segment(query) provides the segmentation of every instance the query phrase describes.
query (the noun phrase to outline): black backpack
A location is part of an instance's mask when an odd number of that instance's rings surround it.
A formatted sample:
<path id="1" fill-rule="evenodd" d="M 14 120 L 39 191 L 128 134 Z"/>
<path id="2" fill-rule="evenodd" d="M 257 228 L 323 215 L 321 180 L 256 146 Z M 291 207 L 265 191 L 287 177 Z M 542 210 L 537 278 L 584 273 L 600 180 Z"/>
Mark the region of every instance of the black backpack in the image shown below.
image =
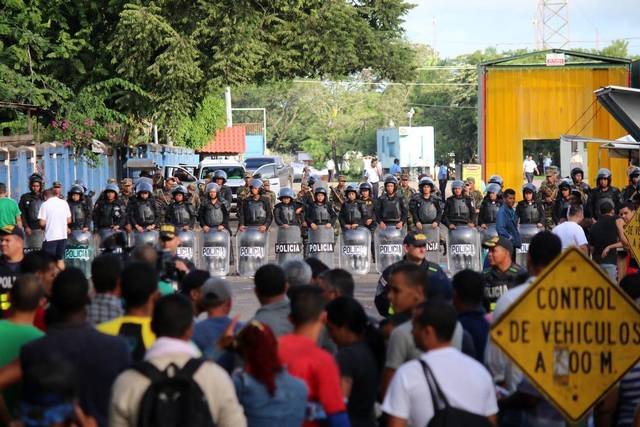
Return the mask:
<path id="1" fill-rule="evenodd" d="M 134 369 L 150 379 L 151 383 L 141 399 L 137 427 L 215 427 L 209 408 L 207 400 L 202 390 L 193 378 L 194 373 L 198 370 L 205 359 L 190 359 L 181 370 L 173 362 L 162 372 L 149 362 L 142 362 L 134 366 Z"/>
<path id="2" fill-rule="evenodd" d="M 486 416 L 476 414 L 450 406 L 449 402 L 444 394 L 441 390 L 434 376 L 427 363 L 419 359 L 423 369 L 432 400 L 434 411 L 434 415 L 427 424 L 427 427 L 492 427 Z"/>

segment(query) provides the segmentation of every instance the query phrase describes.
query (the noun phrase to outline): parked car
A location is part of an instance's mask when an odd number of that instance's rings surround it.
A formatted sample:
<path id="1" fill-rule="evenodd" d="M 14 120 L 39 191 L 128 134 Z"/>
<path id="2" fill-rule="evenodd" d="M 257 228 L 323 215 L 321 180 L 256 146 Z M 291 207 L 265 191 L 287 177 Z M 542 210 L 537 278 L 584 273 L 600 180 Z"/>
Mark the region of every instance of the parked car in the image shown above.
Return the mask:
<path id="1" fill-rule="evenodd" d="M 259 173 L 264 177 L 263 172 L 260 172 L 261 169 L 265 171 L 265 173 L 271 174 L 271 167 L 268 167 L 269 166 L 275 167 L 274 177 L 278 178 L 279 182 L 278 186 L 287 187 L 292 188 L 293 185 L 294 173 L 292 166 L 285 164 L 280 156 L 256 156 L 254 157 L 249 157 L 245 159 L 244 163 L 246 170 L 254 174 Z M 272 190 L 276 191 L 273 186 L 275 181 L 272 181 Z M 262 168 L 267 166 L 264 170 Z"/>
<path id="2" fill-rule="evenodd" d="M 302 178 L 304 172 L 303 172 L 305 165 L 305 163 L 301 162 L 292 162 L 291 165 L 293 169 L 294 173 L 293 174 L 294 182 L 300 182 Z"/>
<path id="3" fill-rule="evenodd" d="M 244 185 L 244 178 L 246 171 L 244 167 L 240 162 L 233 160 L 210 159 L 206 159 L 200 162 L 198 172 L 198 177 L 200 180 L 204 180 L 213 175 L 216 170 L 223 170 L 227 175 L 227 180 L 226 185 L 231 189 L 234 203 L 236 202 L 237 192 L 240 187 Z"/>

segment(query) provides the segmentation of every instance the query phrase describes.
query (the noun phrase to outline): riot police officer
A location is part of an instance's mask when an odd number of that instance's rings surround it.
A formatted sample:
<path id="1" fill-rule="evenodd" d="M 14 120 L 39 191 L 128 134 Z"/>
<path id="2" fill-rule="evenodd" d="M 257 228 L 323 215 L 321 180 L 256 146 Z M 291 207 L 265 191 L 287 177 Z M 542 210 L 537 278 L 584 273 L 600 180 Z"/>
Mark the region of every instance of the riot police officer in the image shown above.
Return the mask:
<path id="1" fill-rule="evenodd" d="M 563 179 L 558 186 L 558 195 L 555 202 L 553 210 L 553 220 L 555 224 L 558 224 L 565 221 L 567 218 L 567 211 L 570 206 L 573 202 L 575 198 L 572 198 L 571 191 L 572 181 L 569 179 Z"/>
<path id="2" fill-rule="evenodd" d="M 127 209 L 127 213 L 128 223 L 130 227 L 139 233 L 156 229 L 159 219 L 156 202 L 152 194 L 153 188 L 149 182 L 143 181 L 137 184 L 135 190 L 136 196 L 130 199 Z"/>
<path id="3" fill-rule="evenodd" d="M 223 170 L 215 170 L 213 176 L 213 182 L 219 186 L 218 198 L 226 200 L 231 206 L 232 200 L 232 192 L 230 187 L 226 186 L 227 178 L 227 173 Z M 206 187 L 205 192 L 206 194 Z"/>
<path id="4" fill-rule="evenodd" d="M 339 215 L 340 226 L 345 229 L 357 228 L 359 226 L 366 226 L 369 219 L 369 214 L 362 200 L 358 200 L 358 188 L 354 185 L 348 185 L 345 191 L 346 199 L 342 205 Z"/>
<path id="5" fill-rule="evenodd" d="M 534 184 L 528 183 L 523 186 L 523 199 L 516 205 L 516 215 L 518 216 L 520 224 L 535 224 L 541 229 L 545 220 L 545 214 L 543 204 L 536 200 L 536 188 Z"/>
<path id="6" fill-rule="evenodd" d="M 482 201 L 480 208 L 478 219 L 478 225 L 485 229 L 491 224 L 495 224 L 498 210 L 502 204 L 498 198 L 501 190 L 499 185 L 496 183 L 492 183 L 486 186 L 485 195 Z"/>
<path id="7" fill-rule="evenodd" d="M 591 190 L 587 183 L 583 182 L 584 176 L 584 172 L 582 168 L 578 167 L 574 167 L 571 171 L 570 174 L 572 182 L 572 189 L 576 190 L 580 193 L 581 197 L 581 203 L 586 204 L 589 195 Z"/>
<path id="8" fill-rule="evenodd" d="M 434 229 L 438 227 L 441 220 L 442 212 L 440 201 L 433 193 L 435 189 L 435 184 L 432 179 L 425 177 L 420 180 L 418 188 L 419 192 L 415 197 L 411 199 L 409 207 L 416 229 L 421 231 L 426 226 Z"/>
<path id="9" fill-rule="evenodd" d="M 383 229 L 388 225 L 396 226 L 400 230 L 407 221 L 408 212 L 403 200 L 397 193 L 398 182 L 396 177 L 392 175 L 387 175 L 384 180 L 385 191 L 381 196 L 376 199 L 375 206 L 376 217 L 378 222 L 378 226 Z"/>
<path id="10" fill-rule="evenodd" d="M 302 214 L 304 216 L 304 209 L 302 204 L 295 200 L 293 189 L 286 187 L 280 189 L 278 200 L 279 198 L 280 202 L 276 204 L 273 213 L 274 220 L 278 226 L 287 227 L 291 225 L 300 226 L 301 222 L 300 219 Z"/>
<path id="11" fill-rule="evenodd" d="M 587 211 L 594 220 L 598 220 L 600 217 L 600 210 L 601 206 L 605 201 L 609 201 L 614 206 L 616 215 L 621 207 L 622 203 L 620 191 L 615 187 L 611 187 L 611 172 L 605 168 L 601 168 L 598 172 L 596 180 L 597 187 L 590 192 L 587 205 Z"/>
<path id="12" fill-rule="evenodd" d="M 451 189 L 452 188 L 453 195 L 446 200 L 441 222 L 450 229 L 455 229 L 457 225 L 467 225 L 471 227 L 475 227 L 476 215 L 472 200 L 463 194 L 464 182 L 457 180 L 452 183 Z"/>
<path id="13" fill-rule="evenodd" d="M 247 226 L 257 226 L 260 232 L 266 232 L 270 225 L 273 219 L 273 214 L 271 208 L 270 202 L 267 197 L 260 194 L 262 185 L 262 181 L 258 179 L 252 179 L 250 186 L 250 195 L 238 202 L 240 203 L 238 212 L 239 226 L 239 231 L 245 231 Z"/>
<path id="14" fill-rule="evenodd" d="M 29 178 L 29 186 L 30 192 L 22 195 L 19 201 L 19 205 L 27 239 L 31 236 L 33 230 L 40 230 L 38 215 L 39 210 L 44 200 L 42 188 L 43 182 L 42 176 L 34 172 Z"/>
<path id="15" fill-rule="evenodd" d="M 328 202 L 327 197 L 327 191 L 322 185 L 318 185 L 314 190 L 314 202 L 308 205 L 305 210 L 305 220 L 309 227 L 314 230 L 321 226 L 324 226 L 330 228 L 334 226 L 338 216 Z"/>
<path id="16" fill-rule="evenodd" d="M 97 230 L 104 229 L 110 229 L 117 231 L 124 227 L 126 223 L 126 216 L 125 209 L 121 202 L 118 199 L 118 194 L 119 190 L 117 184 L 107 184 L 102 196 L 97 201 L 93 210 L 93 220 L 94 226 Z"/>
<path id="17" fill-rule="evenodd" d="M 208 183 L 205 189 L 206 194 L 200 206 L 197 217 L 200 225 L 206 234 L 212 228 L 221 231 L 225 229 L 229 230 L 230 203 L 220 195 L 221 187 L 216 183 Z"/>
<path id="18" fill-rule="evenodd" d="M 173 224 L 179 231 L 181 229 L 185 231 L 193 229 L 195 225 L 196 215 L 195 209 L 191 203 L 187 201 L 188 191 L 184 186 L 180 185 L 172 190 L 173 201 L 169 205 L 166 212 L 166 220 L 169 224 Z"/>
<path id="19" fill-rule="evenodd" d="M 638 197 L 637 194 L 638 183 L 640 182 L 640 167 L 635 166 L 629 170 L 628 175 L 629 179 L 629 183 L 624 189 L 622 195 L 622 201 L 623 203 L 627 201 L 631 200 Z"/>
<path id="20" fill-rule="evenodd" d="M 367 226 L 370 230 L 374 230 L 376 226 L 375 207 L 375 202 L 372 196 L 372 188 L 371 183 L 365 182 L 360 184 L 359 188 L 360 196 L 360 200 L 363 204 L 367 212 L 367 218 L 368 218 L 365 222 L 365 226 Z"/>
<path id="21" fill-rule="evenodd" d="M 68 193 L 68 197 L 67 199 L 71 214 L 71 222 L 68 227 L 72 230 L 80 230 L 84 232 L 88 232 L 91 221 L 91 212 L 84 200 L 85 189 L 81 186 L 74 183 Z"/>

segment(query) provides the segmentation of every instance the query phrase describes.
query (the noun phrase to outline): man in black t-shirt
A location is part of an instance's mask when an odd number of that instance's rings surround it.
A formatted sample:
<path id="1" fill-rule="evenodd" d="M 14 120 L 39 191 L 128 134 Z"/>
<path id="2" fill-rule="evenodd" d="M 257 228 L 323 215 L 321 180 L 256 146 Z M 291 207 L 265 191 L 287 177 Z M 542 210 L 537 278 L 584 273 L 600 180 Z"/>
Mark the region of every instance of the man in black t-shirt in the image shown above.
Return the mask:
<path id="1" fill-rule="evenodd" d="M 14 225 L 8 225 L 0 229 L 0 252 L 2 256 L 0 258 L 0 318 L 5 318 L 5 312 L 10 308 L 9 291 L 11 289 L 16 277 L 20 274 L 20 264 L 24 257 L 24 242 L 25 236 L 22 229 Z"/>
<path id="2" fill-rule="evenodd" d="M 617 250 L 611 247 L 618 242 L 618 237 L 616 223 L 616 217 L 614 214 L 614 207 L 612 203 L 607 202 L 603 202 L 600 208 L 600 216 L 596 223 L 591 227 L 589 235 L 589 244 L 592 248 L 592 258 L 609 276 L 615 282 L 617 282 Z"/>

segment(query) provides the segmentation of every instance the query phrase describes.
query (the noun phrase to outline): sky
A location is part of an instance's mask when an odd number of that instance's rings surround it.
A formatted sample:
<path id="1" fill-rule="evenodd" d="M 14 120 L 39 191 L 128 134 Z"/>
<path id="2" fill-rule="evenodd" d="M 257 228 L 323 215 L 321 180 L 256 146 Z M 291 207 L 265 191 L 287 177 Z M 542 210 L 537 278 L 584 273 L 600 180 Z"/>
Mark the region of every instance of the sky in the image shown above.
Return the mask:
<path id="1" fill-rule="evenodd" d="M 451 57 L 492 46 L 496 47 L 498 51 L 520 48 L 536 48 L 534 19 L 537 11 L 538 0 L 407 0 L 417 6 L 407 14 L 405 21 L 406 35 L 411 42 L 434 45 L 441 57 Z M 636 0 L 569 0 L 568 6 L 569 16 L 569 34 L 570 44 L 564 48 L 604 48 L 614 39 L 627 38 L 629 43 L 629 54 L 640 55 L 640 2 Z"/>

